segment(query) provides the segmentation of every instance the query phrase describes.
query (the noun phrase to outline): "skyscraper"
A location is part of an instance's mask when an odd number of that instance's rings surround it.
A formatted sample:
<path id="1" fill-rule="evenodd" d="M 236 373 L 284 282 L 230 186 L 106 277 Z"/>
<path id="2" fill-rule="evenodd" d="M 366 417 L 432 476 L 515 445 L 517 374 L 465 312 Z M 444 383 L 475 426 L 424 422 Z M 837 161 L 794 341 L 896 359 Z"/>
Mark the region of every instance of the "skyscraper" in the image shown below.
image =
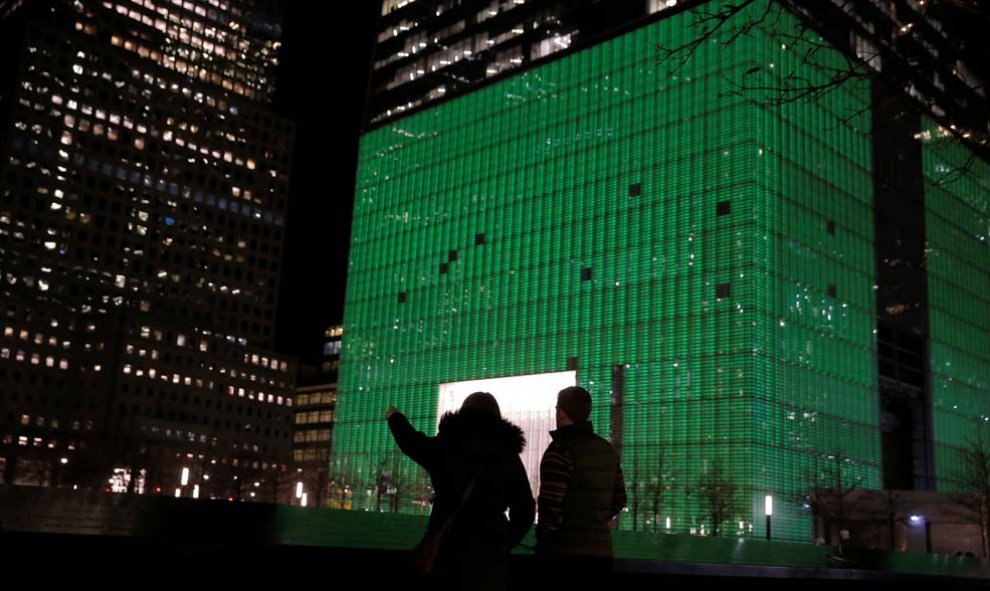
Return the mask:
<path id="1" fill-rule="evenodd" d="M 103 2 L 6 3 L 2 8 L 0 82 L 0 271 L 3 295 L 0 305 L 0 435 L 7 482 L 128 488 L 172 494 L 273 498 L 291 449 L 291 402 L 295 361 L 271 352 L 293 125 L 272 114 L 270 105 L 281 30 L 274 2 L 144 0 Z M 260 483 L 256 490 L 240 490 L 244 477 Z"/>
<path id="2" fill-rule="evenodd" d="M 987 111 L 978 79 L 922 7 L 842 9 L 836 4 L 761 1 L 681 4 L 600 39 L 466 88 L 463 92 L 382 120 L 362 137 L 332 470 L 336 478 L 362 485 L 390 442 L 381 414 L 393 403 L 424 428 L 473 389 L 491 390 L 508 415 L 528 429 L 530 464 L 542 453 L 540 434 L 552 426 L 553 388 L 578 382 L 595 396 L 595 427 L 621 450 L 632 503 L 622 523 L 685 533 L 764 536 L 764 498 L 774 497 L 774 538 L 811 541 L 816 490 L 850 484 L 862 488 L 956 489 L 964 444 L 990 416 L 990 368 L 986 354 L 986 211 L 990 203 L 990 166 L 981 158 Z M 651 494 L 663 499 L 655 513 L 646 509 Z M 423 478 L 410 464 L 405 483 Z M 911 60 L 927 67 L 903 71 Z"/>
<path id="3" fill-rule="evenodd" d="M 307 495 L 307 504 L 341 506 L 340 498 L 345 491 L 336 489 L 335 483 L 328 481 L 328 469 L 336 400 L 342 327 L 338 325 L 325 328 L 320 367 L 300 365 L 294 404 L 293 459 L 297 480 L 303 484 L 299 490 Z"/>
<path id="4" fill-rule="evenodd" d="M 454 0 L 427 1 L 385 0 L 382 4 L 370 90 L 368 114 L 371 121 L 379 121 L 469 89 L 492 78 L 525 66 L 576 44 L 585 43 L 611 30 L 668 7 L 663 0 L 614 0 L 610 2 L 513 0 L 482 2 Z"/>

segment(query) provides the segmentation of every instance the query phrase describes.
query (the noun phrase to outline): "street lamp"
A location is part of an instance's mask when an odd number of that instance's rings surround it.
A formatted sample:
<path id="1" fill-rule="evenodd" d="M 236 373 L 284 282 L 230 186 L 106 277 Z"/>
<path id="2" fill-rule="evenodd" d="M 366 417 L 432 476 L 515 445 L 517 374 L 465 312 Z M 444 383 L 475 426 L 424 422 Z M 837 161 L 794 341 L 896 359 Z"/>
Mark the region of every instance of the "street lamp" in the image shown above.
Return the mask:
<path id="1" fill-rule="evenodd" d="M 298 481 L 296 486 L 296 490 L 295 495 L 297 499 L 301 499 L 303 496 L 303 482 L 299 481 Z"/>
<path id="2" fill-rule="evenodd" d="M 765 506 L 766 528 L 766 540 L 771 541 L 771 523 L 773 508 L 773 499 L 772 495 L 765 495 Z"/>
<path id="3" fill-rule="evenodd" d="M 182 468 L 181 477 L 181 485 L 185 487 L 188 483 L 189 479 L 189 470 L 186 466 Z"/>
<path id="4" fill-rule="evenodd" d="M 925 549 L 926 553 L 932 553 L 932 526 L 931 521 L 925 518 L 925 516 L 917 514 L 912 514 L 909 518 L 910 523 L 913 525 L 918 525 L 923 523 L 924 527 L 925 543 Z"/>

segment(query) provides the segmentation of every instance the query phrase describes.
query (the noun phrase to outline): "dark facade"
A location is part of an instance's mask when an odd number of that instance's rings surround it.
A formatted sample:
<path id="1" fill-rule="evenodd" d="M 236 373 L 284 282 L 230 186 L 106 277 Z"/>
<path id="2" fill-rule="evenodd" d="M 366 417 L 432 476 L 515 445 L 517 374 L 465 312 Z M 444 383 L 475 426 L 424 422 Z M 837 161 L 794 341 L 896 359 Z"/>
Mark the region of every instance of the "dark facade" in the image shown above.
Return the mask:
<path id="1" fill-rule="evenodd" d="M 0 319 L 0 446 L 6 482 L 143 490 L 171 495 L 272 499 L 280 489 L 291 451 L 291 404 L 296 362 L 271 352 L 293 131 L 290 123 L 272 114 L 269 104 L 281 33 L 278 12 L 265 1 L 97 2 L 7 3 L 0 11 L 0 42 L 4 56 L 0 68 Z"/>
<path id="2" fill-rule="evenodd" d="M 337 378 L 340 359 L 340 345 L 343 329 L 338 325 L 325 328 L 320 366 L 300 366 L 294 402 L 293 461 L 297 480 L 297 502 L 301 503 L 301 493 L 307 494 L 307 505 L 329 505 L 340 508 L 347 493 L 334 482 L 329 472 L 330 454 L 337 398 Z"/>
<path id="3" fill-rule="evenodd" d="M 597 36 L 666 8 L 668 3 L 661 0 L 563 1 L 494 0 L 490 1 L 434 0 L 418 1 L 386 0 L 382 5 L 370 91 L 368 116 L 373 123 L 445 97 L 453 95 L 505 73 L 522 67 L 574 45 L 584 44 Z"/>

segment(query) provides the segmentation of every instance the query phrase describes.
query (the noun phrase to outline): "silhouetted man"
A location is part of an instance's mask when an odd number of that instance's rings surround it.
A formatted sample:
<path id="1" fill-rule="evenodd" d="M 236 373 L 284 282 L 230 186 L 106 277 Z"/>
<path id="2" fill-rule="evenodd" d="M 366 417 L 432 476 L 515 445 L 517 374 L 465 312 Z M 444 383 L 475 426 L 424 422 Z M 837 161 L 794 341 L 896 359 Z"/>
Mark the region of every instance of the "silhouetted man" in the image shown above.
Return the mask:
<path id="1" fill-rule="evenodd" d="M 594 434 L 590 418 L 592 398 L 584 388 L 573 386 L 559 391 L 556 409 L 556 430 L 551 432 L 552 442 L 543 455 L 540 468 L 540 488 L 538 500 L 537 553 L 541 560 L 545 574 L 558 581 L 611 571 L 612 565 L 612 544 L 610 523 L 626 504 L 625 488 L 618 454 L 609 442 Z"/>

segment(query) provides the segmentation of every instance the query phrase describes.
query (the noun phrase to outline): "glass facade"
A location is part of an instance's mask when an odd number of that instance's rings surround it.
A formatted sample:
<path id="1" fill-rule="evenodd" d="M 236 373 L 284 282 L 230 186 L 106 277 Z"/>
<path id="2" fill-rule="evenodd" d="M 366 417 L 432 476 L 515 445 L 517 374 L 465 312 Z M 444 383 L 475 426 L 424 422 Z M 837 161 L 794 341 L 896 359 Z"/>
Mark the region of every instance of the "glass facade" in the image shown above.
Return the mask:
<path id="1" fill-rule="evenodd" d="M 812 527 L 805 495 L 837 461 L 866 488 L 879 486 L 880 440 L 877 426 L 874 263 L 868 81 L 855 79 L 813 98 L 779 101 L 771 89 L 763 96 L 742 96 L 729 80 L 748 75 L 755 85 L 776 88 L 797 77 L 819 84 L 846 61 L 796 25 L 795 17 L 761 1 L 746 9 L 770 14 L 760 27 L 743 32 L 730 27 L 696 49 L 682 64 L 658 61 L 655 47 L 685 45 L 696 36 L 693 13 L 680 13 L 370 131 L 361 142 L 332 471 L 359 486 L 372 479 L 374 459 L 394 448 L 382 416 L 393 403 L 424 431 L 435 425 L 441 383 L 573 370 L 595 399 L 593 423 L 621 449 L 630 495 L 643 482 L 662 478 L 670 487 L 656 518 L 668 531 L 763 535 L 764 495 L 775 495 L 774 538 L 808 540 Z M 714 525 L 697 489 L 721 468 L 739 490 L 722 522 Z"/>
<path id="2" fill-rule="evenodd" d="M 990 412 L 990 250 L 987 243 L 990 226 L 990 167 L 934 123 L 928 121 L 921 133 L 925 188 L 927 246 L 926 261 L 930 318 L 930 348 L 936 476 L 939 490 L 959 490 L 958 476 L 964 465 L 960 450 L 976 437 L 978 429 L 985 429 Z"/>

